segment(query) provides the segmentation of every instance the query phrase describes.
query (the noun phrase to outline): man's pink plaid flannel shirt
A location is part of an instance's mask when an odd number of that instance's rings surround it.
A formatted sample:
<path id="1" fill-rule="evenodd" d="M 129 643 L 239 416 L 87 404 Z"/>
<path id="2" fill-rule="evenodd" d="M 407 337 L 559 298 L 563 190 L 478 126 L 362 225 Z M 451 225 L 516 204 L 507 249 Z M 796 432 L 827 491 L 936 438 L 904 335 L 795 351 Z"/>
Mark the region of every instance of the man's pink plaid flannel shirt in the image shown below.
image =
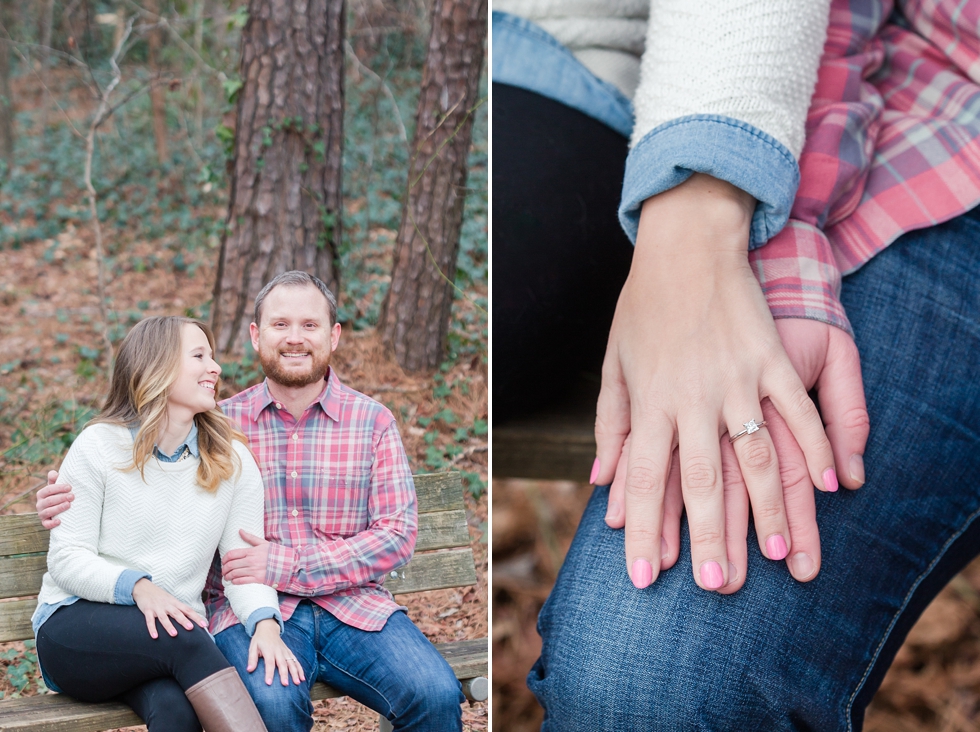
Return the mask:
<path id="1" fill-rule="evenodd" d="M 297 420 L 273 399 L 264 381 L 221 403 L 222 411 L 243 429 L 262 472 L 265 489 L 265 534 L 271 544 L 266 583 L 278 590 L 283 620 L 288 620 L 302 599 L 308 598 L 346 624 L 368 631 L 381 630 L 390 614 L 400 609 L 382 583 L 386 574 L 409 561 L 414 549 L 417 531 L 417 502 L 412 475 L 393 415 L 381 404 L 341 384 L 332 368 L 320 397 Z M 213 567 L 206 592 L 211 633 L 215 634 L 238 622 L 220 588 L 220 578 Z"/>
<path id="2" fill-rule="evenodd" d="M 800 160 L 801 180 L 788 226 L 750 256 L 774 316 L 818 319 L 851 331 L 839 299 L 841 275 L 853 272 L 905 232 L 942 223 L 980 204 L 980 3 L 975 0 L 909 0 L 898 3 L 902 13 L 893 15 L 892 0 L 833 0 L 826 44 L 806 124 L 807 138 Z"/>

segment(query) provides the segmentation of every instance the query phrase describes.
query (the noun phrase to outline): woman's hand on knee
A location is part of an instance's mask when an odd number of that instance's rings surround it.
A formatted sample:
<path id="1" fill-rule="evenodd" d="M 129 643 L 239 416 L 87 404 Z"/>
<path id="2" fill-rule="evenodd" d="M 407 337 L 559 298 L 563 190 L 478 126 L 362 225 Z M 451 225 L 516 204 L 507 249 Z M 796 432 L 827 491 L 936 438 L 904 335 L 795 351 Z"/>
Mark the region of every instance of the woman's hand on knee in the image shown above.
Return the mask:
<path id="1" fill-rule="evenodd" d="M 250 674 L 257 668 L 259 657 L 265 659 L 265 682 L 268 686 L 273 683 L 275 672 L 277 668 L 282 686 L 288 686 L 290 675 L 296 685 L 305 680 L 305 673 L 299 661 L 280 637 L 280 628 L 278 622 L 272 618 L 257 622 L 250 644 L 247 669 Z"/>
<path id="2" fill-rule="evenodd" d="M 661 547 L 673 455 L 676 448 L 681 490 L 688 517 L 695 581 L 706 590 L 720 590 L 736 579 L 737 569 L 730 557 L 728 533 L 738 545 L 740 529 L 728 525 L 722 454 L 727 435 L 747 432 L 731 445 L 751 501 L 761 552 L 770 559 L 783 560 L 792 547 L 775 449 L 767 431 L 747 421 L 763 419 L 761 401 L 769 396 L 803 450 L 811 480 L 819 486 L 834 469 L 832 450 L 818 415 L 781 344 L 762 292 L 747 261 L 747 239 L 754 202 L 741 191 L 707 176 L 695 175 L 686 183 L 645 202 L 631 271 L 619 299 L 605 358 L 596 429 L 599 465 L 593 476 L 595 483 L 611 482 L 627 435 L 631 440 L 623 490 L 627 568 L 633 583 L 642 588 L 654 581 L 662 565 Z"/>
<path id="3" fill-rule="evenodd" d="M 144 614 L 149 634 L 154 639 L 158 638 L 156 624 L 158 620 L 170 637 L 176 637 L 178 632 L 171 621 L 171 618 L 187 630 L 193 630 L 195 624 L 207 630 L 207 621 L 190 607 L 144 577 L 138 581 L 133 590 L 133 598 L 137 606 Z"/>

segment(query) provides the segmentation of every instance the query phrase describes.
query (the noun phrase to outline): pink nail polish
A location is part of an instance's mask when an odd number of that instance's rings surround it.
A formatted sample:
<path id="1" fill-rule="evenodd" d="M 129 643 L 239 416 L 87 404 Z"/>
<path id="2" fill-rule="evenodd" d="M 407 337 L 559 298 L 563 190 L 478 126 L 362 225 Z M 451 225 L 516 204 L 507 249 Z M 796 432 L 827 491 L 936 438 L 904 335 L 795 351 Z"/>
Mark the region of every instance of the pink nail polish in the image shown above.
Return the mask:
<path id="1" fill-rule="evenodd" d="M 594 485 L 599 474 L 600 468 L 600 462 L 598 457 L 596 457 L 593 465 L 591 473 L 589 482 Z"/>
<path id="2" fill-rule="evenodd" d="M 724 585 L 724 576 L 721 568 L 718 562 L 710 561 L 703 564 L 700 569 L 700 576 L 702 584 L 706 589 L 713 590 L 718 589 Z"/>
<path id="3" fill-rule="evenodd" d="M 839 487 L 838 481 L 835 470 L 831 467 L 824 471 L 822 476 L 825 490 L 828 492 L 836 492 Z"/>
<path id="4" fill-rule="evenodd" d="M 766 543 L 766 548 L 768 556 L 771 560 L 782 560 L 787 556 L 788 552 L 787 546 L 783 537 L 777 534 L 769 537 Z"/>
<path id="5" fill-rule="evenodd" d="M 652 581 L 652 566 L 646 559 L 636 559 L 632 566 L 632 581 L 635 587 L 642 589 L 650 585 Z"/>

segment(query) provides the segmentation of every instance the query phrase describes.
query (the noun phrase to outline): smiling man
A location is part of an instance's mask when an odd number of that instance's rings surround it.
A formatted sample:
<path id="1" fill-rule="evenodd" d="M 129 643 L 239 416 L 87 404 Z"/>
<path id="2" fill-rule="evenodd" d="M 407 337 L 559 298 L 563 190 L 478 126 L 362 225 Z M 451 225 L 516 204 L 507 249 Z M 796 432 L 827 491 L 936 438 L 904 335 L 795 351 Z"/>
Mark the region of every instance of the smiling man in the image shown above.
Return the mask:
<path id="1" fill-rule="evenodd" d="M 231 551 L 215 566 L 205 592 L 210 628 L 220 649 L 238 669 L 270 731 L 309 731 L 313 723 L 309 689 L 319 679 L 387 717 L 396 730 L 460 730 L 463 694 L 452 670 L 381 583 L 386 574 L 411 559 L 417 531 L 416 499 L 411 473 L 393 415 L 385 406 L 343 385 L 328 364 L 341 336 L 333 293 L 318 279 L 300 270 L 278 275 L 257 295 L 250 338 L 268 378 L 220 404 L 224 412 L 247 434 L 265 483 L 265 539 L 241 532 L 251 548 Z M 233 583 L 265 583 L 277 590 L 284 623 L 283 640 L 304 667 L 306 679 L 302 684 L 272 683 L 262 660 L 249 656 L 249 637 L 230 609 L 220 579 Z M 57 524 L 52 518 L 68 507 L 67 486 L 55 484 L 38 492 L 38 511 L 48 529 Z"/>

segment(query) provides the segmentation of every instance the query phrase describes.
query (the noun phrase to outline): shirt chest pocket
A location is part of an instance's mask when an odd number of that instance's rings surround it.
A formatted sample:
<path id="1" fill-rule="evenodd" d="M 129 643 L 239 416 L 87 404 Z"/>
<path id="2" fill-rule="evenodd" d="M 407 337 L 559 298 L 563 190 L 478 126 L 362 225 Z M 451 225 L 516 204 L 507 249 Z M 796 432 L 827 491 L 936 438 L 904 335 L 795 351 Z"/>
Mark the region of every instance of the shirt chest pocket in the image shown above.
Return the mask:
<path id="1" fill-rule="evenodd" d="M 339 471 L 327 468 L 320 471 L 319 487 L 313 501 L 320 529 L 329 536 L 346 537 L 366 529 L 368 522 L 371 476 L 370 471 Z"/>

